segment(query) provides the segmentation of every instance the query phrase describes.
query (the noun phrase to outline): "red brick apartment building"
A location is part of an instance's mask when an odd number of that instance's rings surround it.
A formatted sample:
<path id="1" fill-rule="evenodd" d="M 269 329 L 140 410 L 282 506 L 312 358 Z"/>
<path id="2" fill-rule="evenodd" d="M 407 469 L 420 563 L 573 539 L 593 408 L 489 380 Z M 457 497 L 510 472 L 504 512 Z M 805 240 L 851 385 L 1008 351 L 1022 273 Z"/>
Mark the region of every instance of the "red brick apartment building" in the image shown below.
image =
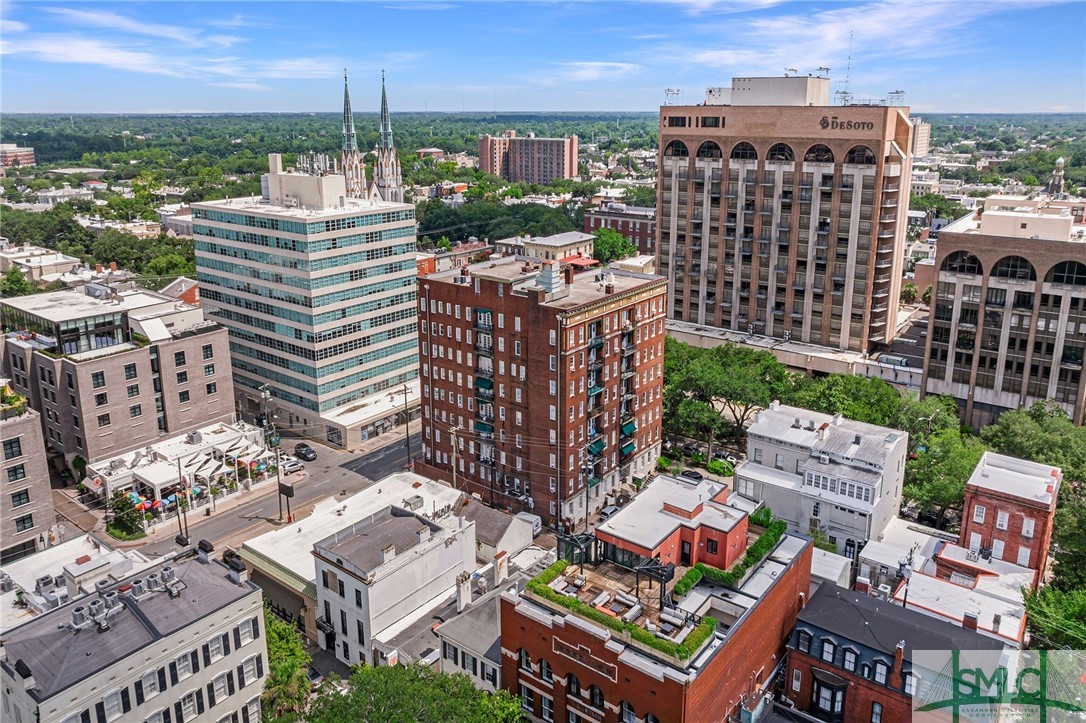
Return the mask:
<path id="1" fill-rule="evenodd" d="M 583 232 L 590 234 L 599 229 L 604 228 L 612 229 L 630 239 L 636 246 L 640 254 L 654 255 L 656 251 L 655 241 L 656 229 L 656 208 L 630 206 L 616 202 L 602 205 L 598 208 L 590 209 L 585 212 L 583 223 Z"/>
<path id="2" fill-rule="evenodd" d="M 596 563 L 570 565 L 547 586 L 557 595 L 574 596 L 585 605 L 572 609 L 532 590 L 533 583 L 519 593 L 509 590 L 501 595 L 502 686 L 521 699 L 522 708 L 531 719 L 567 723 L 638 721 L 642 723 L 718 722 L 758 708 L 784 661 L 784 647 L 810 588 L 812 546 L 808 540 L 788 535 L 734 587 L 726 588 L 704 579 L 676 600 L 670 581 L 647 583 L 645 574 L 634 571 L 655 562 L 597 533 L 594 549 L 587 554 Z M 689 640 L 689 649 L 673 655 L 629 634 L 596 622 L 582 612 L 587 605 L 647 631 L 665 641 Z M 625 524 L 669 527 L 686 517 L 663 508 L 632 510 L 629 506 L 612 519 L 632 515 Z M 706 617 L 717 619 L 715 630 L 704 640 L 694 636 Z M 730 514 L 745 518 L 744 511 L 728 508 Z M 705 499 L 704 505 L 725 507 Z M 697 495 L 693 489 L 678 497 Z M 666 478 L 656 478 L 650 489 Z"/>
<path id="3" fill-rule="evenodd" d="M 1042 572 L 1047 564 L 1062 471 L 1058 468 L 989 452 L 985 452 L 966 485 L 964 510 L 959 542 L 962 547 L 991 554 L 993 558 Z"/>
<path id="4" fill-rule="evenodd" d="M 917 681 L 913 676 L 913 653 L 917 650 L 1002 650 L 1003 643 L 990 637 L 860 593 L 826 583 L 820 586 L 798 617 L 790 642 L 783 703 L 828 723 L 898 723 L 912 719 L 912 694 Z"/>
<path id="5" fill-rule="evenodd" d="M 515 131 L 507 130 L 500 136 L 480 135 L 479 142 L 480 170 L 513 182 L 525 181 L 531 183 L 545 184 L 557 179 L 572 179 L 578 175 L 578 157 L 579 141 L 576 135 L 565 138 L 538 138 L 532 134 L 518 138 Z"/>
<path id="6" fill-rule="evenodd" d="M 424 455 L 417 471 L 454 483 L 496 507 L 538 513 L 548 525 L 561 519 L 569 526 L 600 507 L 625 484 L 652 471 L 660 446 L 666 279 L 614 269 L 577 274 L 574 266 L 522 257 L 504 257 L 426 276 L 419 279 L 419 339 L 422 392 Z"/>

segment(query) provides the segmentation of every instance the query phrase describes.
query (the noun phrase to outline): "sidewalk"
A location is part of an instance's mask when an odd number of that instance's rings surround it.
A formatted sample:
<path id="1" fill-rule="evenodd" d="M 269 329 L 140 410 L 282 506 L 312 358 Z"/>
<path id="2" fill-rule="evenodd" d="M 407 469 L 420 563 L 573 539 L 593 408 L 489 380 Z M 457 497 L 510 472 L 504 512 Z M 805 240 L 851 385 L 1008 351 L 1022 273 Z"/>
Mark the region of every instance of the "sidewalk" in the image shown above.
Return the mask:
<path id="1" fill-rule="evenodd" d="M 78 495 L 74 488 L 55 488 L 51 490 L 55 512 L 72 526 L 84 532 L 89 532 L 104 529 L 103 519 L 101 513 L 97 513 L 76 499 Z"/>
<path id="2" fill-rule="evenodd" d="M 277 478 L 273 476 L 266 480 L 258 482 L 250 489 L 239 491 L 212 502 L 210 498 L 199 501 L 197 507 L 189 509 L 182 517 L 187 517 L 188 528 L 199 522 L 231 511 L 244 504 L 277 492 L 278 488 Z M 155 543 L 165 540 L 173 540 L 178 534 L 177 512 L 173 511 L 147 528 L 147 535 L 139 540 L 129 541 L 116 541 L 112 543 L 119 547 L 138 547 Z M 295 485 L 308 477 L 308 473 L 304 471 L 294 474 L 287 481 Z"/>

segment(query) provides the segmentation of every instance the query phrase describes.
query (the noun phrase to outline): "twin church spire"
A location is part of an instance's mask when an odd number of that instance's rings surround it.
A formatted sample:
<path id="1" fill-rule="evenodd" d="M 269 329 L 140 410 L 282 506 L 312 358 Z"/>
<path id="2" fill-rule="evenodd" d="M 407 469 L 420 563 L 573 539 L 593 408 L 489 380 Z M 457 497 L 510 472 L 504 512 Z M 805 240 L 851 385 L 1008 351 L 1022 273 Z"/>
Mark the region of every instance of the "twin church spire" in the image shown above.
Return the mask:
<path id="1" fill-rule="evenodd" d="M 343 143 L 341 154 L 341 163 L 345 177 L 348 197 L 357 198 L 372 198 L 386 201 L 403 202 L 404 196 L 400 163 L 394 145 L 383 70 L 382 83 L 379 139 L 375 151 L 377 158 L 375 163 L 373 181 L 367 193 L 365 172 L 355 130 L 347 82 L 347 73 L 345 68 L 344 77 Z"/>

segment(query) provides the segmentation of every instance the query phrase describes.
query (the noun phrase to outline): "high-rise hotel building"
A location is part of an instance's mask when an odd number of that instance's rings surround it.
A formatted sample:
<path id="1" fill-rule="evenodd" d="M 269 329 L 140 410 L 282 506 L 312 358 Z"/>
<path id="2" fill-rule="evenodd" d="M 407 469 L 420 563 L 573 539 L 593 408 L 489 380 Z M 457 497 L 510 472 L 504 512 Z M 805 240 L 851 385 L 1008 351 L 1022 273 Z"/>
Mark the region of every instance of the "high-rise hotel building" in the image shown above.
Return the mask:
<path id="1" fill-rule="evenodd" d="M 990 196 L 984 200 L 983 211 L 957 220 L 940 231 L 936 264 L 937 272 L 927 342 L 924 387 L 926 393 L 952 395 L 963 408 L 963 422 L 977 428 L 995 421 L 1004 410 L 1030 406 L 1038 401 L 1051 400 L 1064 409 L 1076 424 L 1082 424 L 1086 415 L 1086 375 L 1082 374 L 1086 351 L 1086 199 L 1039 193 L 1028 196 Z M 1057 175 L 1062 176 L 1062 164 L 1057 165 Z"/>
<path id="2" fill-rule="evenodd" d="M 660 273 L 670 277 L 668 316 L 672 319 L 864 353 L 892 341 L 902 270 L 913 127 L 906 108 L 874 105 L 829 106 L 830 79 L 814 77 L 734 78 L 732 88 L 711 88 L 703 105 L 660 108 L 660 147 L 657 233 Z"/>
<path id="3" fill-rule="evenodd" d="M 260 197 L 193 203 L 196 260 L 204 308 L 229 330 L 234 382 L 244 413 L 274 412 L 276 425 L 350 448 L 404 407 L 404 384 L 417 380 L 418 355 L 415 313 L 416 253 L 415 213 L 412 204 L 349 197 L 344 176 L 319 169 L 309 173 L 283 169 L 280 155 L 271 154 Z M 266 409 L 261 400 L 265 387 L 273 399 Z M 399 402 L 392 404 L 392 392 L 399 392 Z"/>

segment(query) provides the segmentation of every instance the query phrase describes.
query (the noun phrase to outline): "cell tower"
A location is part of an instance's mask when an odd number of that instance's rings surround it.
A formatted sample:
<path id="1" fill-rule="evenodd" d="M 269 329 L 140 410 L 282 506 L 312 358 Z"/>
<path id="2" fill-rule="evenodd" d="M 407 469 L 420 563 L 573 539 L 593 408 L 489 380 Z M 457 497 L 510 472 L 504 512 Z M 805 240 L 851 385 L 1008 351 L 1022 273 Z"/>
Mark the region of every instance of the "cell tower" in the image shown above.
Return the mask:
<path id="1" fill-rule="evenodd" d="M 846 76 L 842 88 L 836 91 L 836 95 L 841 105 L 849 105 L 852 101 L 853 97 L 850 90 L 850 77 L 853 34 L 850 30 L 849 52 L 846 70 Z"/>
<path id="2" fill-rule="evenodd" d="M 676 101 L 681 100 L 682 90 L 678 88 L 667 88 L 663 91 L 665 92 L 665 105 L 677 105 Z"/>
<path id="3" fill-rule="evenodd" d="M 888 93 L 886 100 L 886 104 L 889 106 L 903 106 L 904 104 L 905 91 L 901 90 L 895 90 Z"/>

